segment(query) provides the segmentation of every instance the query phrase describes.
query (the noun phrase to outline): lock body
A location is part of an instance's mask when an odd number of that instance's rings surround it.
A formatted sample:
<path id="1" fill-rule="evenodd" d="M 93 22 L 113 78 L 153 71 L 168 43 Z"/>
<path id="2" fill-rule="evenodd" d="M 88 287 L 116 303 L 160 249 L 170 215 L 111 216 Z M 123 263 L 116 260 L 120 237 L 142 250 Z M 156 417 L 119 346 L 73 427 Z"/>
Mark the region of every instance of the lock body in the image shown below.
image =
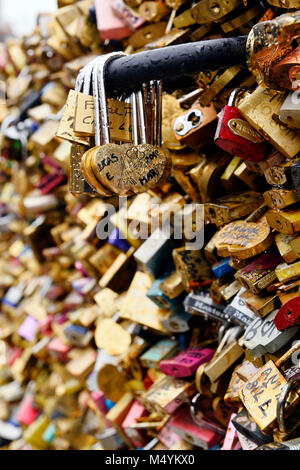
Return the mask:
<path id="1" fill-rule="evenodd" d="M 260 162 L 264 157 L 266 151 L 266 147 L 264 140 L 248 122 L 244 118 L 238 108 L 227 105 L 221 111 L 214 141 L 222 149 L 231 154 L 252 162 Z"/>
<path id="2" fill-rule="evenodd" d="M 181 143 L 192 147 L 196 147 L 208 141 L 213 136 L 216 126 L 217 115 L 213 104 L 205 107 L 198 105 L 191 108 L 173 121 L 173 127 L 176 139 L 180 141 Z"/>

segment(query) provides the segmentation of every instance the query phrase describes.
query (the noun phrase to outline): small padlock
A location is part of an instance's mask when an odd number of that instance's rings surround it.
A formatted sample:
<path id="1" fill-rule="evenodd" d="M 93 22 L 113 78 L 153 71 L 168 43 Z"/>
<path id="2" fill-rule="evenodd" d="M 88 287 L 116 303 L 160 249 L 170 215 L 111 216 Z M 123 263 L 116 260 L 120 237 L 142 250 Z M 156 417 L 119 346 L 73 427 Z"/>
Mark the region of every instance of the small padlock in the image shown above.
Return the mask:
<path id="1" fill-rule="evenodd" d="M 214 141 L 216 145 L 232 155 L 236 155 L 246 160 L 257 162 L 261 161 L 264 157 L 266 150 L 266 145 L 263 138 L 244 118 L 239 110 L 235 105 L 235 103 L 240 93 L 245 90 L 238 88 L 231 93 L 228 103 L 228 105 L 223 108 L 220 114 Z"/>
<path id="2" fill-rule="evenodd" d="M 199 104 L 193 105 L 190 109 L 179 116 L 172 123 L 176 138 L 181 143 L 192 147 L 196 147 L 207 142 L 211 138 L 213 137 L 216 127 L 217 114 L 213 104 L 212 103 L 208 106 L 202 106 Z"/>
<path id="3" fill-rule="evenodd" d="M 295 129 L 300 129 L 300 119 L 299 94 L 300 94 L 299 90 L 290 93 L 286 98 L 281 107 L 279 113 L 279 119 L 289 127 Z"/>
<path id="4" fill-rule="evenodd" d="M 276 316 L 274 320 L 276 327 L 279 331 L 282 331 L 289 327 L 299 325 L 300 321 L 299 317 L 300 315 L 300 296 L 297 296 L 284 303 L 278 311 Z"/>
<path id="5" fill-rule="evenodd" d="M 139 6 L 138 11 L 139 15 L 146 21 L 151 22 L 157 22 L 159 21 L 168 14 L 169 10 L 168 6 L 162 1 L 160 0 L 156 0 L 154 1 L 143 1 L 143 3 Z"/>

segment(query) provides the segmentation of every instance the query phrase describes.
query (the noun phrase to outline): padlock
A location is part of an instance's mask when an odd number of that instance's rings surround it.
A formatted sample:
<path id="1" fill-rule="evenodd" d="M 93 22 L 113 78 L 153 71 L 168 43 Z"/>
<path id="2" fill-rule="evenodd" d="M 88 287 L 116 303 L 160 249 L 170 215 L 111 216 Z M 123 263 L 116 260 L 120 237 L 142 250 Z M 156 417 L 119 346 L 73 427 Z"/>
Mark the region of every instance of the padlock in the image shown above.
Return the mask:
<path id="1" fill-rule="evenodd" d="M 204 371 L 204 373 L 209 379 L 211 383 L 215 382 L 236 362 L 244 355 L 244 351 L 241 347 L 236 340 L 231 341 L 224 347 L 228 338 L 228 334 L 225 335 L 216 352 L 214 356 L 210 362 L 204 366 L 203 371 L 201 365 L 196 374 L 200 376 Z"/>
<path id="2" fill-rule="evenodd" d="M 169 312 L 164 309 L 160 309 L 156 304 L 146 297 L 147 292 L 152 283 L 152 279 L 150 275 L 139 271 L 137 271 L 126 294 L 126 296 L 120 310 L 120 316 L 123 318 L 132 320 L 160 332 L 166 332 L 166 331 L 161 322 L 164 318 L 169 317 Z M 141 305 L 144 307 L 141 309 Z"/>
<path id="3" fill-rule="evenodd" d="M 101 134 L 100 122 L 97 122 L 101 119 L 100 116 L 100 108 L 98 84 L 98 72 L 105 60 L 110 60 L 117 56 L 124 55 L 121 53 L 113 53 L 105 59 L 101 58 L 91 64 L 90 68 L 88 69 L 92 76 L 94 103 L 96 123 L 95 124 L 95 142 L 97 146 L 101 146 L 101 138 L 104 138 Z M 81 164 L 81 170 L 84 177 L 88 183 L 94 190 L 103 196 L 110 196 L 113 194 L 106 187 L 101 184 L 95 176 L 90 160 L 91 149 L 82 155 Z M 109 132 L 109 128 L 108 113 L 106 106 L 105 108 L 106 118 L 107 132 Z M 107 105 L 105 97 L 105 106 Z M 90 71 L 92 67 L 92 71 Z"/>
<path id="4" fill-rule="evenodd" d="M 297 194 L 296 189 L 274 188 L 263 193 L 265 203 L 272 209 L 283 209 L 299 201 Z"/>
<path id="5" fill-rule="evenodd" d="M 299 350 L 299 345 L 297 341 L 297 344 L 289 349 L 275 364 L 271 359 L 243 386 L 239 393 L 242 401 L 245 407 L 262 431 L 270 434 L 277 420 L 277 407 L 279 398 L 282 390 L 286 385 L 287 381 L 278 369 L 291 357 L 294 352 Z M 298 403 L 299 395 L 293 391 L 288 399 L 289 404 L 286 408 L 287 415 L 290 414 L 294 406 Z"/>
<path id="6" fill-rule="evenodd" d="M 171 309 L 173 310 L 179 305 L 182 300 L 182 296 L 176 297 L 173 299 L 168 298 L 160 289 L 159 286 L 163 281 L 163 279 L 156 279 L 149 290 L 147 294 L 147 297 L 155 303 L 161 308 Z"/>
<path id="7" fill-rule="evenodd" d="M 179 306 L 171 313 L 169 317 L 162 319 L 162 326 L 170 333 L 182 333 L 186 332 L 190 330 L 190 325 L 191 315 L 183 310 L 182 311 L 182 306 Z"/>
<path id="8" fill-rule="evenodd" d="M 245 288 L 250 290 L 252 293 L 256 294 L 272 283 L 276 280 L 275 268 L 281 261 L 281 256 L 277 253 L 273 251 L 265 253 L 261 255 L 245 267 L 241 269 L 236 272 L 235 277 Z"/>
<path id="9" fill-rule="evenodd" d="M 123 21 L 115 14 L 110 1 L 104 0 L 97 0 L 96 5 L 95 3 L 96 9 L 97 27 L 99 31 L 100 36 L 102 40 L 112 39 L 113 40 L 120 40 L 131 36 L 132 32 L 128 27 L 124 21 Z"/>
<path id="10" fill-rule="evenodd" d="M 206 107 L 196 104 L 188 110 L 172 121 L 172 124 L 176 139 L 181 143 L 195 148 L 206 143 L 213 135 L 215 131 L 217 115 L 213 103 Z"/>
<path id="11" fill-rule="evenodd" d="M 131 407 L 122 423 L 122 428 L 124 432 L 132 442 L 135 447 L 144 447 L 149 441 L 145 432 L 141 429 L 136 429 L 133 427 L 137 424 L 137 420 L 148 414 L 145 408 L 136 400 L 135 400 L 131 406 Z"/>
<path id="12" fill-rule="evenodd" d="M 299 318 L 298 320 L 300 314 L 299 309 L 299 305 L 300 297 L 297 296 L 285 302 L 282 306 L 278 311 L 275 318 L 274 317 L 274 322 L 278 330 L 282 331 L 289 327 L 299 325 Z"/>
<path id="13" fill-rule="evenodd" d="M 211 203 L 205 203 L 205 219 L 211 223 L 216 224 L 218 228 L 234 220 L 239 219 L 248 214 L 259 207 L 263 203 L 260 193 L 248 191 L 250 192 L 236 193 L 231 195 L 227 195 L 220 198 Z"/>
<path id="14" fill-rule="evenodd" d="M 253 321 L 247 328 L 243 337 L 243 344 L 252 351 L 250 352 L 257 357 L 259 357 L 267 352 L 270 353 L 275 353 L 291 340 L 296 334 L 298 330 L 297 326 L 280 332 L 275 325 L 274 320 L 278 312 L 276 310 L 264 318 L 259 318 Z"/>
<path id="15" fill-rule="evenodd" d="M 248 68 L 255 76 L 259 85 L 263 84 L 273 89 L 279 87 L 273 72 L 273 66 L 285 57 L 292 51 L 293 43 L 299 36 L 299 12 L 291 12 L 282 15 L 272 20 L 256 24 L 249 33 L 247 41 L 246 51 Z"/>
<path id="16" fill-rule="evenodd" d="M 279 114 L 279 119 L 289 127 L 296 129 L 300 129 L 300 124 L 299 101 L 299 92 L 294 91 L 287 96 L 280 109 Z"/>
<path id="17" fill-rule="evenodd" d="M 229 4 L 228 2 L 222 0 L 218 4 L 205 0 L 201 0 L 189 10 L 187 10 L 177 17 L 174 25 L 178 28 L 189 26 L 195 23 L 201 24 L 205 24 L 211 22 L 217 22 L 228 14 L 241 3 L 239 0 L 236 0 Z"/>
<path id="18" fill-rule="evenodd" d="M 222 437 L 220 434 L 208 428 L 200 428 L 193 420 L 187 407 L 183 407 L 171 418 L 170 425 L 171 429 L 176 433 L 180 435 L 183 439 L 192 444 L 198 447 L 205 449 L 209 449 L 221 441 Z"/>
<path id="19" fill-rule="evenodd" d="M 236 429 L 241 435 L 250 440 L 250 442 L 255 443 L 254 448 L 272 442 L 273 436 L 263 432 L 255 422 L 248 414 L 246 409 L 242 409 L 233 419 L 233 424 Z"/>
<path id="20" fill-rule="evenodd" d="M 226 318 L 223 312 L 225 306 L 216 304 L 210 296 L 209 290 L 199 291 L 195 290 L 186 297 L 184 301 L 184 308 L 188 313 L 193 314 L 204 316 L 206 318 L 210 318 L 215 320 L 219 320 L 226 323 Z"/>
<path id="21" fill-rule="evenodd" d="M 285 9 L 292 8 L 299 8 L 300 6 L 299 0 L 267 0 L 270 5 L 280 8 L 287 8 Z"/>
<path id="22" fill-rule="evenodd" d="M 183 247 L 174 249 L 172 253 L 176 269 L 180 272 L 182 280 L 184 286 L 187 291 L 191 290 L 191 288 L 196 287 L 197 283 L 202 280 L 209 279 L 211 275 L 211 270 L 208 264 L 204 258 L 200 250 L 190 250 Z"/>
<path id="23" fill-rule="evenodd" d="M 157 343 L 152 347 L 142 354 L 139 359 L 142 366 L 150 368 L 159 368 L 159 362 L 166 359 L 169 357 L 173 356 L 176 351 L 178 347 L 178 342 L 171 339 L 163 339 Z"/>
<path id="24" fill-rule="evenodd" d="M 297 233 L 300 229 L 300 212 L 299 207 L 295 208 L 288 208 L 284 210 L 280 210 L 273 209 L 269 210 L 266 214 L 267 221 L 270 227 L 274 228 L 274 229 L 283 234 L 289 235 L 293 235 Z"/>
<path id="25" fill-rule="evenodd" d="M 212 404 L 213 402 L 211 398 L 206 395 L 202 395 L 198 392 L 190 401 L 190 413 L 194 423 L 202 429 L 208 429 L 215 432 L 221 436 L 225 436 L 225 431 L 223 425 L 219 421 L 217 417 L 216 412 L 211 410 Z"/>
<path id="26" fill-rule="evenodd" d="M 287 384 L 282 388 L 280 396 L 277 405 L 277 418 L 278 428 L 274 432 L 274 442 L 282 442 L 296 436 L 297 430 L 299 427 L 299 411 L 297 410 L 286 420 L 284 415 L 286 403 L 288 400 L 289 395 L 292 390 L 299 389 L 299 384 L 300 382 L 299 377 L 289 378 Z"/>
<path id="27" fill-rule="evenodd" d="M 118 16 L 126 25 L 133 32 L 145 24 L 146 20 L 137 14 L 133 9 L 126 5 L 126 3 L 122 0 L 114 0 L 112 3 L 112 9 L 116 16 Z"/>
<path id="28" fill-rule="evenodd" d="M 153 384 L 140 399 L 140 401 L 150 413 L 154 411 L 160 414 L 170 413 L 171 414 L 192 396 L 196 390 L 193 382 L 187 382 L 183 380 L 169 376 L 163 376 L 163 377 L 157 380 Z"/>
<path id="29" fill-rule="evenodd" d="M 165 178 L 169 172 L 169 156 L 158 147 L 146 143 L 145 123 L 142 96 L 141 92 L 138 92 L 138 107 L 135 93 L 132 94 L 133 104 L 133 128 L 134 144 L 125 144 L 119 145 L 110 143 L 110 136 L 107 105 L 106 100 L 104 84 L 104 70 L 107 63 L 118 55 L 123 55 L 123 53 L 112 53 L 102 57 L 102 58 L 94 70 L 94 83 L 95 115 L 98 116 L 96 128 L 96 144 L 99 143 L 94 149 L 90 149 L 83 157 L 82 162 L 82 169 L 88 177 L 92 178 L 92 174 L 96 176 L 96 183 L 93 179 L 94 188 L 98 181 L 100 188 L 103 187 L 120 195 L 125 195 L 131 192 L 143 192 L 148 187 L 152 187 Z M 141 124 L 141 139 L 142 143 L 138 145 L 138 110 Z M 101 140 L 100 135 L 101 132 L 104 145 L 100 145 Z M 99 121 L 100 117 L 101 112 L 101 126 Z"/>
<path id="30" fill-rule="evenodd" d="M 300 72 L 300 47 L 297 47 L 283 59 L 272 67 L 272 73 L 277 83 L 280 88 L 286 88 L 290 90 L 296 91 L 300 86 L 297 78 Z"/>
<path id="31" fill-rule="evenodd" d="M 143 1 L 143 3 L 139 6 L 138 11 L 139 15 L 146 21 L 151 22 L 158 22 L 162 19 L 168 14 L 169 10 L 168 6 L 163 2 L 160 0 L 156 0 L 154 1 Z"/>
<path id="32" fill-rule="evenodd" d="M 194 347 L 182 352 L 175 356 L 170 359 L 164 359 L 160 361 L 160 367 L 161 371 L 168 375 L 171 375 L 175 377 L 187 377 L 192 375 L 197 369 L 200 365 L 206 362 L 209 362 L 214 354 L 214 350 L 207 348 L 198 348 Z"/>
<path id="33" fill-rule="evenodd" d="M 261 253 L 271 246 L 273 239 L 270 229 L 270 227 L 264 224 L 253 222 L 237 221 L 228 224 L 218 232 L 214 241 L 218 254 L 223 257 L 231 256 L 233 258 L 240 260 L 244 260 Z M 235 243 L 238 236 L 239 244 Z"/>
<path id="34" fill-rule="evenodd" d="M 253 294 L 248 290 L 243 293 L 241 297 L 245 302 L 248 307 L 257 315 L 263 318 L 274 310 L 279 308 L 280 304 L 279 299 L 276 293 L 270 293 L 272 294 L 262 292 L 258 294 Z"/>
<path id="35" fill-rule="evenodd" d="M 247 96 L 238 104 L 238 108 L 241 112 L 244 118 L 267 140 L 280 152 L 289 159 L 294 157 L 300 151 L 300 139 L 297 133 L 293 130 L 283 126 L 274 121 L 273 114 L 279 114 L 282 105 L 286 97 L 287 93 L 268 89 L 259 85 L 253 93 Z"/>
<path id="36" fill-rule="evenodd" d="M 244 292 L 245 294 L 246 288 L 242 287 L 235 296 L 231 302 L 231 303 L 226 306 L 224 310 L 224 314 L 226 319 L 231 321 L 236 324 L 241 326 L 248 327 L 253 321 L 256 317 L 254 313 L 250 309 L 247 305 L 243 297 Z"/>
<path id="37" fill-rule="evenodd" d="M 230 96 L 227 107 L 223 108 L 220 114 L 217 128 L 214 140 L 215 144 L 230 154 L 235 155 L 246 160 L 257 162 L 263 160 L 266 150 L 266 146 L 263 138 L 245 119 L 235 104 L 240 93 L 243 93 L 244 89 L 236 89 Z"/>

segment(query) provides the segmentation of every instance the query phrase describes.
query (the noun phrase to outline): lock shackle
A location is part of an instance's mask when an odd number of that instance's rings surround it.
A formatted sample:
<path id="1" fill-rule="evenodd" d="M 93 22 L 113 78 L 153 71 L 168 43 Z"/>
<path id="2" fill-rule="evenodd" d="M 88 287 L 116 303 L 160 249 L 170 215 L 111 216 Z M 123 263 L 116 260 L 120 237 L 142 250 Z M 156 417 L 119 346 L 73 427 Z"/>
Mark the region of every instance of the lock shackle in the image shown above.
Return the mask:
<path id="1" fill-rule="evenodd" d="M 300 385 L 300 377 L 293 379 L 288 382 L 283 386 L 279 399 L 277 403 L 277 408 L 276 410 L 278 427 L 280 432 L 285 433 L 286 431 L 286 424 L 285 420 L 284 413 L 286 406 L 287 399 L 291 391 L 295 389 L 296 387 Z"/>
<path id="2" fill-rule="evenodd" d="M 243 327 L 239 326 L 235 326 L 227 329 L 224 334 L 215 353 L 213 358 L 216 358 L 220 353 L 225 346 L 238 339 L 243 333 Z"/>
<path id="3" fill-rule="evenodd" d="M 90 62 L 82 69 L 83 75 L 83 85 L 82 92 L 87 95 L 91 94 L 90 93 L 90 88 L 91 86 L 93 69 L 97 62 L 97 58 L 96 58 Z"/>
<path id="4" fill-rule="evenodd" d="M 137 90 L 137 105 L 138 115 L 140 126 L 140 136 L 141 144 L 146 144 L 147 142 L 146 122 L 145 115 L 145 106 L 143 94 L 141 90 Z"/>
<path id="5" fill-rule="evenodd" d="M 155 92 L 156 98 L 155 102 L 156 106 L 155 121 L 155 136 L 154 143 L 155 145 L 160 147 L 162 143 L 162 96 L 163 84 L 162 80 L 156 80 L 155 83 Z"/>
<path id="6" fill-rule="evenodd" d="M 126 54 L 122 52 L 113 52 L 97 58 L 92 71 L 93 93 L 94 97 L 95 117 L 95 142 L 97 146 L 108 144 L 111 142 L 109 117 L 105 87 L 105 74 L 107 65 L 115 58 L 125 56 Z"/>
<path id="7" fill-rule="evenodd" d="M 245 93 L 248 89 L 245 87 L 240 87 L 236 89 L 230 94 L 228 102 L 228 106 L 235 106 L 236 99 L 239 97 L 237 96 L 243 92 Z"/>
<path id="8" fill-rule="evenodd" d="M 131 95 L 130 99 L 132 108 L 132 132 L 133 144 L 138 146 L 139 142 L 139 137 L 138 118 L 138 110 L 137 97 L 137 93 L 135 90 Z"/>
<path id="9" fill-rule="evenodd" d="M 196 393 L 189 402 L 191 416 L 196 425 L 203 429 L 209 429 L 223 436 L 225 436 L 226 432 L 218 423 L 214 423 L 211 418 L 206 418 L 199 405 L 198 406 L 198 402 L 199 398 L 203 395 L 200 393 Z"/>
<path id="10" fill-rule="evenodd" d="M 76 81 L 75 84 L 75 91 L 81 91 L 83 87 L 84 77 L 84 71 L 83 69 L 84 68 L 80 69 L 77 75 Z"/>
<path id="11" fill-rule="evenodd" d="M 279 368 L 297 351 L 300 349 L 300 340 L 298 340 L 288 351 L 275 362 L 276 367 Z"/>
<path id="12" fill-rule="evenodd" d="M 95 58 L 82 68 L 79 71 L 76 80 L 75 87 L 75 91 L 83 92 L 85 94 L 89 94 L 90 90 L 90 84 L 92 76 L 92 71 L 94 66 L 97 61 L 98 58 Z"/>

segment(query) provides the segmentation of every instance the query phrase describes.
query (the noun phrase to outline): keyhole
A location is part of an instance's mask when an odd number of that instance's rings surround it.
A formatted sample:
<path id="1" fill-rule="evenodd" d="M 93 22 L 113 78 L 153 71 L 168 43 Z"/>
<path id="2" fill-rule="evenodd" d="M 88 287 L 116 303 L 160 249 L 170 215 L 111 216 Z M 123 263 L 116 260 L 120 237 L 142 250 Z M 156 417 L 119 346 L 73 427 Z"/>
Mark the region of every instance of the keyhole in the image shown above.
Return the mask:
<path id="1" fill-rule="evenodd" d="M 191 113 L 190 113 L 188 117 L 188 121 L 191 121 L 194 127 L 198 125 L 200 121 L 200 116 L 198 115 L 194 112 L 193 112 Z"/>
<path id="2" fill-rule="evenodd" d="M 212 218 L 215 218 L 216 214 L 215 209 L 211 208 L 209 208 L 209 212 Z"/>
<path id="3" fill-rule="evenodd" d="M 211 5 L 211 10 L 215 15 L 216 13 L 216 15 L 220 13 L 220 7 L 218 3 L 215 3 Z"/>

